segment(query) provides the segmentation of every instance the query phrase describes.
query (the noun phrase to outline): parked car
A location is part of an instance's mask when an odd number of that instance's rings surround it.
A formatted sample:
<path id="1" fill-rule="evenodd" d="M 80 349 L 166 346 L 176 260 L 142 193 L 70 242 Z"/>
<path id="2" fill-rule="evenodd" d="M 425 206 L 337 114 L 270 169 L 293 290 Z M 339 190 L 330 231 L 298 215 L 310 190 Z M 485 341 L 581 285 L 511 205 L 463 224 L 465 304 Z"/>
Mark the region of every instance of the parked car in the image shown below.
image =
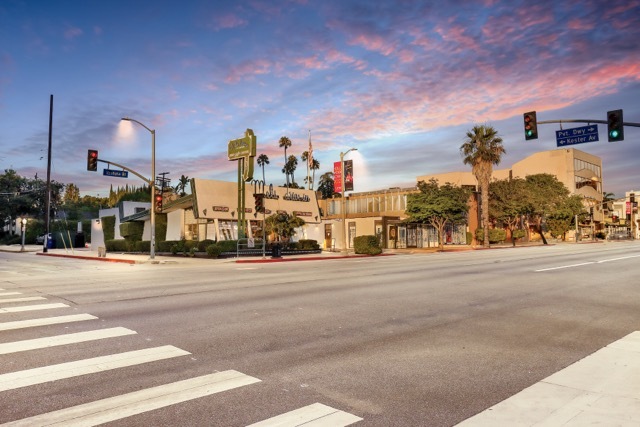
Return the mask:
<path id="1" fill-rule="evenodd" d="M 44 244 L 45 238 L 46 235 L 44 233 L 43 235 L 37 236 L 36 239 L 36 244 Z M 48 239 L 49 241 L 52 239 L 52 235 L 50 232 L 48 235 Z"/>
<path id="2" fill-rule="evenodd" d="M 632 235 L 628 232 L 616 232 L 618 233 L 613 233 L 609 234 L 609 240 L 630 240 Z"/>

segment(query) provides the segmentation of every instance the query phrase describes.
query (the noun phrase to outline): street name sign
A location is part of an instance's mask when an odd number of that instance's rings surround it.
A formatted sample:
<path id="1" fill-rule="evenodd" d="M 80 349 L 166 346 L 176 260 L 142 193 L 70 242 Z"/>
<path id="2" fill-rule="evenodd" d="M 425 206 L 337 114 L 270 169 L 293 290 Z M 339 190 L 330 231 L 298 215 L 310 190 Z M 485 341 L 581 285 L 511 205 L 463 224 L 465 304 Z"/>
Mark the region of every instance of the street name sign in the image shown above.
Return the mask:
<path id="1" fill-rule="evenodd" d="M 128 171 L 122 170 L 118 170 L 104 169 L 103 171 L 103 175 L 106 176 L 119 177 L 124 178 L 128 178 Z"/>
<path id="2" fill-rule="evenodd" d="M 556 131 L 557 148 L 565 146 L 599 141 L 598 132 L 598 125 L 592 125 L 563 130 Z"/>

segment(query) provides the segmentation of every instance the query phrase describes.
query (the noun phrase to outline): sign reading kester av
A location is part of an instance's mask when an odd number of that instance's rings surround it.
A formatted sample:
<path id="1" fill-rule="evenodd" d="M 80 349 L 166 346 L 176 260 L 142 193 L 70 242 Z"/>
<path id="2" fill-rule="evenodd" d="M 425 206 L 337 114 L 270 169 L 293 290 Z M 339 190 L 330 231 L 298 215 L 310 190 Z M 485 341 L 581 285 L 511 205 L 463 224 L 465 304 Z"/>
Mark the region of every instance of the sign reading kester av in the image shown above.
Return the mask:
<path id="1" fill-rule="evenodd" d="M 564 130 L 556 131 L 557 147 L 562 147 L 572 145 L 599 141 L 598 132 L 598 125 L 590 125 Z"/>

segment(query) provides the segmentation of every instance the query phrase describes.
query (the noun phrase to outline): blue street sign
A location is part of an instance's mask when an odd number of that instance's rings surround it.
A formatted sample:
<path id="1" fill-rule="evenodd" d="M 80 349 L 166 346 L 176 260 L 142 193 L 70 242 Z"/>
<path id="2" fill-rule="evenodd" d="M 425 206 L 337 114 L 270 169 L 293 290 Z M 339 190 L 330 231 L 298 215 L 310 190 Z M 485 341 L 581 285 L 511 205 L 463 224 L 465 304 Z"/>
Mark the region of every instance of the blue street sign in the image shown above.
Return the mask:
<path id="1" fill-rule="evenodd" d="M 118 177 L 127 178 L 128 176 L 128 171 L 120 170 L 103 169 L 103 175 L 106 176 Z"/>
<path id="2" fill-rule="evenodd" d="M 557 147 L 599 141 L 597 124 L 564 130 L 556 131 Z"/>

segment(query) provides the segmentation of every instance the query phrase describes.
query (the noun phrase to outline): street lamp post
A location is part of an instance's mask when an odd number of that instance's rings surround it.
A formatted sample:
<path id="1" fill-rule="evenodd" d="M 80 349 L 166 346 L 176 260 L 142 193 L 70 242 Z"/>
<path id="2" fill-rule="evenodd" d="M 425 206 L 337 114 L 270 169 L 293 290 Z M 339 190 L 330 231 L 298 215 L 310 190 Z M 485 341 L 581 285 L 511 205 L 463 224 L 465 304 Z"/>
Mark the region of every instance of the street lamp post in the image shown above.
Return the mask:
<path id="1" fill-rule="evenodd" d="M 150 241 L 150 259 L 155 259 L 155 130 L 148 127 L 142 123 L 134 119 L 124 117 L 122 120 L 134 122 L 140 125 L 146 129 L 151 133 L 152 137 L 151 170 L 151 176 L 148 182 L 150 186 L 151 190 L 150 219 L 150 226 L 151 230 Z"/>
<path id="2" fill-rule="evenodd" d="M 340 152 L 341 172 L 341 210 L 342 214 L 343 226 L 342 248 L 341 252 L 346 253 L 348 252 L 347 247 L 347 231 L 346 214 L 345 191 L 345 179 L 344 156 L 352 151 L 357 151 L 357 148 L 351 148 L 345 152 Z"/>

